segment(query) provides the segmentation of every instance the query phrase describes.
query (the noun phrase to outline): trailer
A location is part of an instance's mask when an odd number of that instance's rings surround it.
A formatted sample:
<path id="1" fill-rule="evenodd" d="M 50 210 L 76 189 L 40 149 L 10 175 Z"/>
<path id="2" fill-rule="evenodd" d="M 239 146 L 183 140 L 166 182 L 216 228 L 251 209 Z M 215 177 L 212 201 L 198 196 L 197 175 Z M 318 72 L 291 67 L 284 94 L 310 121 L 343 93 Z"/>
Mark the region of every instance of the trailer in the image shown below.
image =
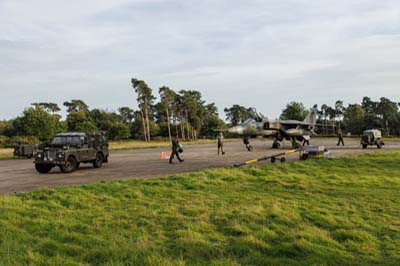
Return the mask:
<path id="1" fill-rule="evenodd" d="M 277 161 L 281 161 L 279 162 L 283 163 L 286 161 L 286 157 L 285 156 L 299 152 L 303 149 L 300 148 L 299 149 L 295 149 L 286 151 L 287 152 L 278 153 L 273 155 L 267 156 L 257 159 L 249 160 L 243 163 L 235 164 L 233 165 L 236 167 L 238 167 L 253 164 L 258 162 L 270 160 L 272 162 L 270 163 L 275 163 Z"/>
<path id="2" fill-rule="evenodd" d="M 327 151 L 324 146 L 308 146 L 306 147 L 300 151 L 300 157 L 299 155 L 300 160 L 305 160 L 309 158 L 321 158 L 325 157 L 325 152 L 327 152 Z"/>
<path id="3" fill-rule="evenodd" d="M 287 160 L 285 156 L 296 153 L 299 153 L 299 160 L 305 160 L 309 158 L 321 158 L 325 157 L 327 153 L 329 153 L 325 148 L 324 146 L 307 146 L 307 147 L 295 149 L 290 150 L 272 155 L 263 157 L 258 159 L 249 160 L 243 163 L 234 164 L 235 167 L 238 167 L 253 164 L 258 162 L 270 160 L 271 163 L 275 163 L 277 161 L 281 161 L 279 162 L 283 163 Z"/>
<path id="4" fill-rule="evenodd" d="M 38 145 L 34 144 L 20 144 L 22 145 L 18 145 L 14 146 L 14 153 L 13 151 L 14 156 L 21 157 L 29 158 L 29 159 L 34 157 L 37 151 L 38 147 Z"/>

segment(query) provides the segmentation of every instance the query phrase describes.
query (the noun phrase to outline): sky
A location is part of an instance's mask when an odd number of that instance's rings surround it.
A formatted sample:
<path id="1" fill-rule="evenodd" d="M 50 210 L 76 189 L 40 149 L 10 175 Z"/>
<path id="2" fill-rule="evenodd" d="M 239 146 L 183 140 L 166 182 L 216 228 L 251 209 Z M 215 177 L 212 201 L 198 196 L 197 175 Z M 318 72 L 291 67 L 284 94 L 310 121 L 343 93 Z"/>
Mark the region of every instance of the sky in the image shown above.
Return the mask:
<path id="1" fill-rule="evenodd" d="M 136 108 L 136 97 L 130 83 L 131 78 L 144 79 L 157 95 L 158 88 L 164 85 L 176 90 L 187 89 L 199 90 L 208 102 L 215 102 L 222 117 L 224 108 L 236 104 L 255 107 L 266 116 L 277 117 L 289 101 L 301 101 L 309 108 L 315 104 L 333 105 L 338 98 L 347 103 L 360 102 L 363 96 L 367 95 L 376 100 L 383 96 L 400 103 L 400 0 L 322 0 L 318 1 L 300 0 L 205 0 L 201 1 L 185 0 L 76 0 L 62 1 L 40 0 L 0 0 L 0 119 L 9 119 L 18 115 L 33 102 L 56 102 L 60 104 L 71 99 L 82 99 L 92 108 L 115 110 L 122 105 Z"/>

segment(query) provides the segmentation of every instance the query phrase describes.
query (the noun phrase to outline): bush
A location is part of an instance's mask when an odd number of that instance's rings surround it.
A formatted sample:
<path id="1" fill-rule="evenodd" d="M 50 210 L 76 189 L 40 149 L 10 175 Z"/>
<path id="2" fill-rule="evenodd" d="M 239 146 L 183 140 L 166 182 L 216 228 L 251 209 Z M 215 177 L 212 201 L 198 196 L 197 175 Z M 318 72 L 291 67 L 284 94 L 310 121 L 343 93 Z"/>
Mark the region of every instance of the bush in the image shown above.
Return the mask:
<path id="1" fill-rule="evenodd" d="M 110 124 L 107 129 L 108 136 L 110 140 L 117 140 L 128 139 L 130 136 L 130 128 L 128 124 L 125 124 L 121 122 L 117 122 L 115 123 L 110 123 Z"/>
<path id="2" fill-rule="evenodd" d="M 0 136 L 0 148 L 12 148 L 16 145 L 21 144 L 36 144 L 40 143 L 39 139 L 37 137 L 33 136 L 18 136 L 12 137 Z"/>

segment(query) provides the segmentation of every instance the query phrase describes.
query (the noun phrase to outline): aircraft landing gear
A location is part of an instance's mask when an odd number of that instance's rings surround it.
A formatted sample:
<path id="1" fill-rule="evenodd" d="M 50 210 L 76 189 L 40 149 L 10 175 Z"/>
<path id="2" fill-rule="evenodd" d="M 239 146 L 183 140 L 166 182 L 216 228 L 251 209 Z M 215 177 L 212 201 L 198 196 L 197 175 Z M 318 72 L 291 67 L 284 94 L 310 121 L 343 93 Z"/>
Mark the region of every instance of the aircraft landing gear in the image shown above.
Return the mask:
<path id="1" fill-rule="evenodd" d="M 279 149 L 281 144 L 276 140 L 274 140 L 272 147 L 274 149 Z"/>
<path id="2" fill-rule="evenodd" d="M 297 142 L 295 138 L 293 138 L 291 139 L 292 143 L 292 147 L 293 149 L 297 149 L 301 147 L 301 145 Z"/>

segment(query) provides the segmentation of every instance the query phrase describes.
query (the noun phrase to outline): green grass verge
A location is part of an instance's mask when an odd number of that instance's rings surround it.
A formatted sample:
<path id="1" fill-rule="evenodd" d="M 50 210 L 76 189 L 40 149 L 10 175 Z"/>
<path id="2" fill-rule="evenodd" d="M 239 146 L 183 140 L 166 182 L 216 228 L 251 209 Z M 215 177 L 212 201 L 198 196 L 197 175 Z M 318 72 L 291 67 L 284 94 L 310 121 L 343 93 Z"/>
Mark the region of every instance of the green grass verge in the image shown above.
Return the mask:
<path id="1" fill-rule="evenodd" d="M 336 265 L 400 265 L 400 152 L 371 153 L 357 157 L 327 159 L 235 169 L 219 169 L 179 175 L 161 179 L 136 179 L 43 190 L 10 196 L 0 196 L 0 265 Z"/>
<path id="2" fill-rule="evenodd" d="M 10 159 L 17 158 L 11 155 L 0 155 L 0 160 L 6 159 Z"/>

